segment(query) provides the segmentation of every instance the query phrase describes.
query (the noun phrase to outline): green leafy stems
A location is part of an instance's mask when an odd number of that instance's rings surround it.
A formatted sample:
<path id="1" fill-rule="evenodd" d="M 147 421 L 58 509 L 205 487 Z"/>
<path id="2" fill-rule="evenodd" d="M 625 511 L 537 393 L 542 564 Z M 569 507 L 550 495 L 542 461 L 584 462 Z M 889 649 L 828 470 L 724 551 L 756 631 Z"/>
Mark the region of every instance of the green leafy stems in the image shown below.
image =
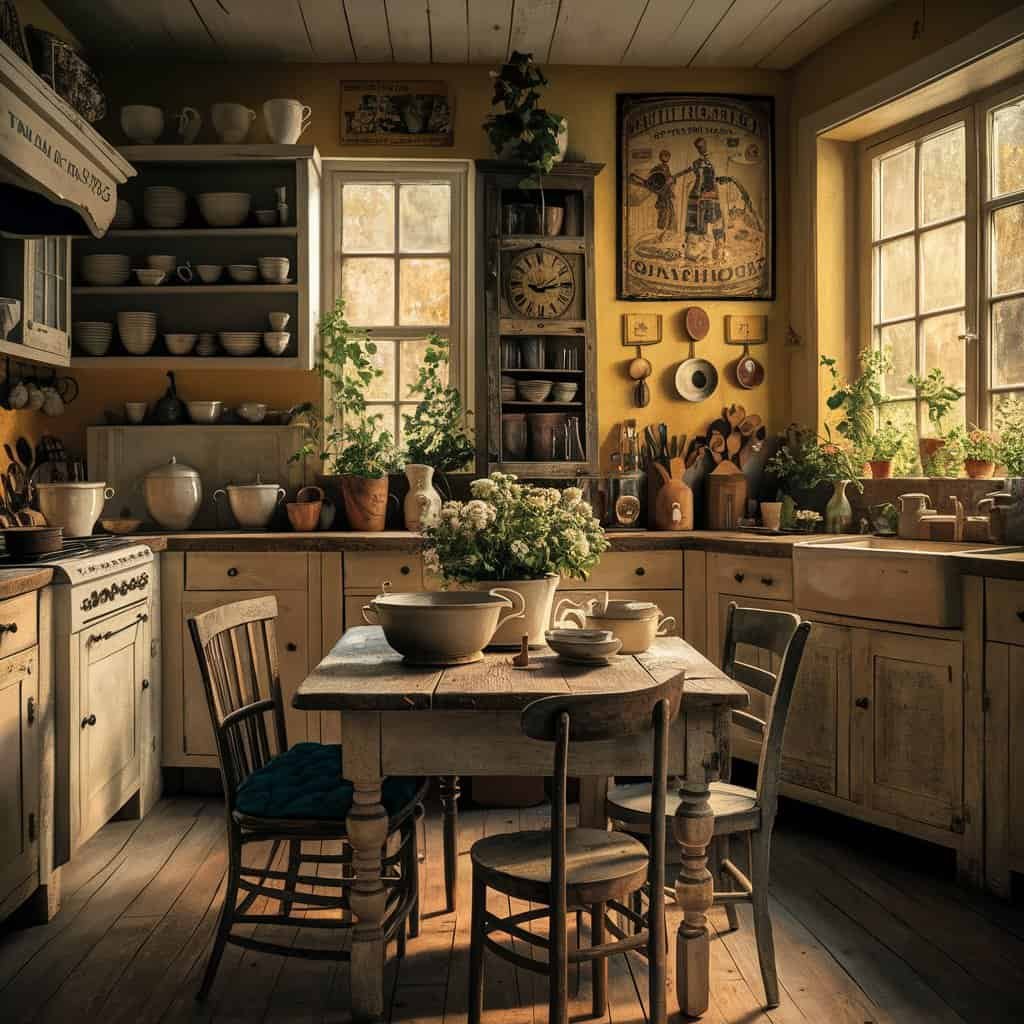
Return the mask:
<path id="1" fill-rule="evenodd" d="M 996 449 L 996 461 L 1005 467 L 1007 475 L 1013 477 L 1024 477 L 1024 400 L 1011 396 L 1004 396 L 995 408 L 993 419 L 994 424 L 999 434 Z"/>
<path id="2" fill-rule="evenodd" d="M 834 442 L 828 429 L 823 437 L 804 427 L 793 425 L 787 431 L 785 442 L 766 464 L 766 471 L 777 480 L 780 490 L 785 493 L 811 490 L 821 483 L 849 480 L 859 492 L 864 488 L 860 481 L 862 465 L 848 447 Z"/>
<path id="3" fill-rule="evenodd" d="M 908 378 L 908 383 L 914 388 L 917 398 L 926 404 L 929 422 L 934 426 L 937 436 L 944 437 L 943 422 L 955 403 L 965 396 L 965 392 L 957 387 L 947 384 L 942 370 L 936 367 L 931 370 L 924 378 L 912 375 Z"/>

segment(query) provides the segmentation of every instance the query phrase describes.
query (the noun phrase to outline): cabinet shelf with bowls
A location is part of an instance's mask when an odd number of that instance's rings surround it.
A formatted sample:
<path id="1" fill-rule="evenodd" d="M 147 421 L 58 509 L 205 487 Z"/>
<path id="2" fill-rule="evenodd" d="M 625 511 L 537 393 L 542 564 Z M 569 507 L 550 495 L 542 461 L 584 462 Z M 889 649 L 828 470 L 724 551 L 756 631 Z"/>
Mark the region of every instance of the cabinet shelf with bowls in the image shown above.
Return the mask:
<path id="1" fill-rule="evenodd" d="M 315 317 L 314 297 L 319 281 L 320 158 L 313 146 L 132 146 L 122 152 L 140 171 L 119 194 L 119 212 L 112 230 L 102 239 L 75 238 L 72 265 L 72 366 L 122 368 L 167 366 L 239 369 L 311 369 L 314 362 Z M 154 343 L 120 337 L 120 320 L 151 313 L 157 325 Z M 256 351 L 233 352 L 220 338 L 221 332 L 271 333 L 279 332 Z M 164 335 L 197 335 L 197 349 L 179 354 Z M 95 342 L 97 325 L 114 325 L 110 345 Z M 93 330 L 76 343 L 75 323 Z M 271 328 L 271 315 L 288 320 L 287 328 Z"/>

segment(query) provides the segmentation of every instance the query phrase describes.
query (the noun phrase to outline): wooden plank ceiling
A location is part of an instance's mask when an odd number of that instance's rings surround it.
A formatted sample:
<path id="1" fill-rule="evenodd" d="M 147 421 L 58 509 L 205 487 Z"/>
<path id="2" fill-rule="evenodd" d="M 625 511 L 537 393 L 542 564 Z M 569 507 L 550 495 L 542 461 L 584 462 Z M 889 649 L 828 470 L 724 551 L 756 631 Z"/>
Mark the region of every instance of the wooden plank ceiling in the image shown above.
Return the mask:
<path id="1" fill-rule="evenodd" d="M 528 51 L 545 64 L 789 68 L 836 36 L 888 4 L 889 0 L 274 0 L 161 0 L 142 4 L 135 0 L 47 0 L 49 6 L 81 40 L 90 53 L 123 59 L 154 57 L 176 60 L 248 60 L 423 64 L 465 63 L 497 65 L 513 50 Z"/>

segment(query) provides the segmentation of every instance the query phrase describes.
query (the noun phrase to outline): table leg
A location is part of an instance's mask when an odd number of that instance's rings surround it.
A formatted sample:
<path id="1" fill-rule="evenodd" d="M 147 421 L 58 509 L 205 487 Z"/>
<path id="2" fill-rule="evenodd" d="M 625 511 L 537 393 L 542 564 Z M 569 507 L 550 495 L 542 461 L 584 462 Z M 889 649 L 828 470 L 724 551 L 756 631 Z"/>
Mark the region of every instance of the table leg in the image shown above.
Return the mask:
<path id="1" fill-rule="evenodd" d="M 346 715 L 344 725 L 344 769 L 354 785 L 353 803 L 347 819 L 347 830 L 353 851 L 352 862 L 355 876 L 350 903 L 357 920 L 352 932 L 351 957 L 351 1001 L 353 1018 L 358 1021 L 382 1020 L 384 1015 L 384 968 L 385 946 L 382 924 L 386 907 L 387 893 L 382 881 L 382 850 L 387 837 L 388 816 L 381 802 L 380 715 L 353 713 Z"/>
<path id="2" fill-rule="evenodd" d="M 440 793 L 444 819 L 443 826 L 443 858 L 446 900 L 446 912 L 454 912 L 457 908 L 458 871 L 458 799 L 461 791 L 459 776 L 442 776 L 440 783 Z"/>
<path id="3" fill-rule="evenodd" d="M 709 769 L 706 755 L 710 750 L 707 740 L 713 737 L 713 721 L 705 716 L 686 716 L 686 773 L 679 790 L 680 802 L 673 820 L 673 833 L 681 849 L 681 862 L 675 888 L 677 904 L 684 910 L 677 934 L 676 963 L 676 988 L 680 1010 L 685 1016 L 698 1017 L 708 1009 L 710 956 L 707 914 L 713 904 L 713 879 L 707 867 L 708 846 L 713 836 L 714 820 L 709 801 Z"/>
<path id="4" fill-rule="evenodd" d="M 610 776 L 584 776 L 579 779 L 579 827 L 585 827 L 603 829 L 607 829 L 606 800 Z"/>

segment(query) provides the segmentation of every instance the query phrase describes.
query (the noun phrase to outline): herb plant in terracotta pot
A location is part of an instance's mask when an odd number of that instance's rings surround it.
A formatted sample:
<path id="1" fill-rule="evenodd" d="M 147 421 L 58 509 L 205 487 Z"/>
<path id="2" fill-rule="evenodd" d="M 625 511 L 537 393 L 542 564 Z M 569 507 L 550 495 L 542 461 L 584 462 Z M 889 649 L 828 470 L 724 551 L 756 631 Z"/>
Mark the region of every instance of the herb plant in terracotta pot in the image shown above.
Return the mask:
<path id="1" fill-rule="evenodd" d="M 498 627 L 491 646 L 518 647 L 525 633 L 531 646 L 543 646 L 559 575 L 585 579 L 608 546 L 608 540 L 578 488 L 554 489 L 520 483 L 514 475 L 495 473 L 470 484 L 471 501 L 444 503 L 437 520 L 424 526 L 424 568 L 442 577 L 443 583 L 486 592 L 497 584 L 520 593 L 525 601 L 526 618 Z"/>
<path id="2" fill-rule="evenodd" d="M 954 404 L 964 397 L 964 391 L 947 383 L 942 370 L 936 367 L 931 370 L 926 377 L 910 376 L 907 382 L 914 388 L 917 398 L 925 402 L 928 412 L 928 419 L 935 432 L 934 436 L 923 436 L 919 438 L 919 453 L 923 471 L 928 476 L 958 475 L 948 463 L 955 460 L 948 460 L 945 454 L 940 454 L 947 441 L 944 422 Z"/>
<path id="3" fill-rule="evenodd" d="M 960 426 L 950 433 L 950 439 L 954 440 L 963 454 L 963 466 L 968 477 L 976 479 L 991 478 L 994 474 L 997 455 L 997 439 L 994 434 L 976 427 L 970 430 L 965 430 Z"/>
<path id="4" fill-rule="evenodd" d="M 876 429 L 867 442 L 865 450 L 873 479 L 887 479 L 893 476 L 893 461 L 903 448 L 906 441 L 906 433 L 890 421 L 886 421 Z"/>

